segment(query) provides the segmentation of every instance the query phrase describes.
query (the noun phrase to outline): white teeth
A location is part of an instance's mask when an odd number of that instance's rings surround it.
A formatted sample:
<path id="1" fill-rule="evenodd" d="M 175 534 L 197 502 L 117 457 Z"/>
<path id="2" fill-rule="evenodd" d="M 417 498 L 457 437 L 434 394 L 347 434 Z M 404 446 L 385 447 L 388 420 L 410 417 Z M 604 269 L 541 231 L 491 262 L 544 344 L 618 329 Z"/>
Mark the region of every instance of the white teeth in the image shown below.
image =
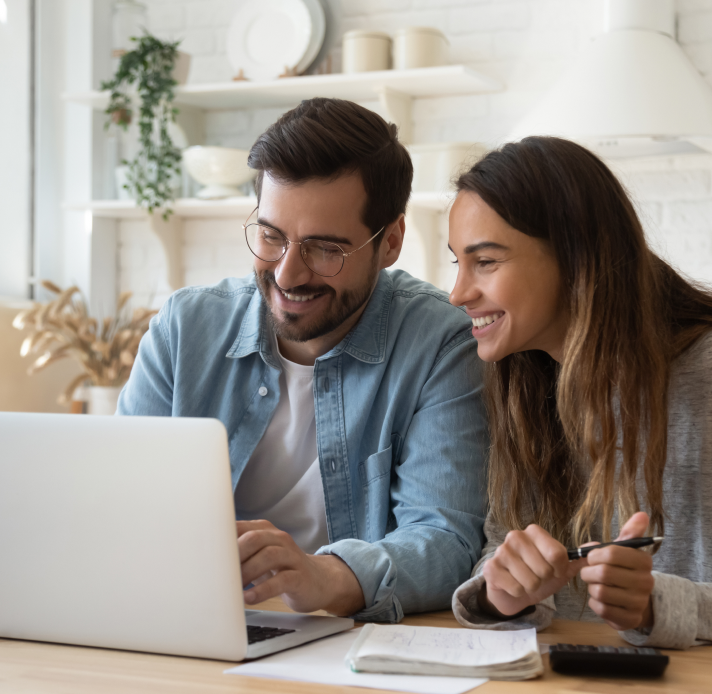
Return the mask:
<path id="1" fill-rule="evenodd" d="M 483 327 L 492 323 L 503 315 L 502 313 L 498 313 L 471 319 L 473 326 L 478 328 Z"/>
<path id="2" fill-rule="evenodd" d="M 303 302 L 308 301 L 316 297 L 316 294 L 310 295 L 296 295 L 290 294 L 281 290 L 280 290 L 285 297 L 290 301 Z"/>

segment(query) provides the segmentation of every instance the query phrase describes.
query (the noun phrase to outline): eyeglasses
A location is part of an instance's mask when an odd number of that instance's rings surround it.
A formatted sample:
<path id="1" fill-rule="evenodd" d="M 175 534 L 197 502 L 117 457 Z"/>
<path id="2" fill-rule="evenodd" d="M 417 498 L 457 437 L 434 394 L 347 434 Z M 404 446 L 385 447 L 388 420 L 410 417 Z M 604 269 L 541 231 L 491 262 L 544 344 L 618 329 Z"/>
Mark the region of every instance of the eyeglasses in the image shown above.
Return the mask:
<path id="1" fill-rule="evenodd" d="M 383 227 L 359 248 L 347 253 L 336 243 L 314 239 L 307 239 L 303 241 L 291 241 L 280 231 L 264 224 L 258 223 L 248 223 L 258 208 L 255 208 L 243 225 L 247 244 L 252 253 L 258 258 L 266 262 L 277 262 L 283 258 L 287 251 L 289 246 L 294 244 L 300 246 L 300 254 L 307 267 L 316 274 L 326 277 L 332 277 L 338 274 L 342 269 L 346 258 L 352 255 L 366 246 L 383 231 Z"/>

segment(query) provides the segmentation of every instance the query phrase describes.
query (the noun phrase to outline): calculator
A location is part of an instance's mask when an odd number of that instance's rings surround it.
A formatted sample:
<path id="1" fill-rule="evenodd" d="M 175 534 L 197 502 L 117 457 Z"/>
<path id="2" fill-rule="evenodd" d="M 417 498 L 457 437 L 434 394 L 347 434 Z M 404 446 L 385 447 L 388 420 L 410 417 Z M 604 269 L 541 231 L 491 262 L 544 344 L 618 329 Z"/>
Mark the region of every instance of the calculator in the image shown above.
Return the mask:
<path id="1" fill-rule="evenodd" d="M 669 657 L 658 650 L 650 648 L 572 645 L 560 643 L 549 646 L 549 656 L 551 668 L 555 671 L 566 675 L 645 677 L 657 677 L 662 675 L 669 662 Z"/>

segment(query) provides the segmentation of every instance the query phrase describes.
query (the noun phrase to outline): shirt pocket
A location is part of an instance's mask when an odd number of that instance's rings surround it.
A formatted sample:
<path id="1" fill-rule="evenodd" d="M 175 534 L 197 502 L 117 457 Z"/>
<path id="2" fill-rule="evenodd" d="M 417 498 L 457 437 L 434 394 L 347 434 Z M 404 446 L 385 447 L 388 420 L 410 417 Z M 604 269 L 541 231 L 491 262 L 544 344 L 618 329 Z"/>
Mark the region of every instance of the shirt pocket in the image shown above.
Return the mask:
<path id="1" fill-rule="evenodd" d="M 370 456 L 365 460 L 359 464 L 359 473 L 362 485 L 365 487 L 369 485 L 374 481 L 384 476 L 390 476 L 392 464 L 392 458 L 393 448 L 392 445 L 387 448 Z"/>
<path id="2" fill-rule="evenodd" d="M 393 449 L 390 445 L 389 447 L 370 456 L 359 464 L 359 473 L 364 493 L 367 536 L 367 541 L 372 542 L 385 538 L 390 506 L 390 490 Z"/>

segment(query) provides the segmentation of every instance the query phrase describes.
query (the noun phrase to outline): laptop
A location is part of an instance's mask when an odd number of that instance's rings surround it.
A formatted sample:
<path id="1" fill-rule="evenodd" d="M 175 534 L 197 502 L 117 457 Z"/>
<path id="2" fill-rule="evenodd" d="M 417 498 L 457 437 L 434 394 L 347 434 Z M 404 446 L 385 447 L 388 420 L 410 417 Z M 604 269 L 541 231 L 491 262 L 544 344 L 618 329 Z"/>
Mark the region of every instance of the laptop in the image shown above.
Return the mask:
<path id="1" fill-rule="evenodd" d="M 123 417 L 0 412 L 0 637 L 236 661 L 265 655 L 352 628 L 354 620 L 244 609 L 226 429 L 219 420 L 192 418 Z"/>

